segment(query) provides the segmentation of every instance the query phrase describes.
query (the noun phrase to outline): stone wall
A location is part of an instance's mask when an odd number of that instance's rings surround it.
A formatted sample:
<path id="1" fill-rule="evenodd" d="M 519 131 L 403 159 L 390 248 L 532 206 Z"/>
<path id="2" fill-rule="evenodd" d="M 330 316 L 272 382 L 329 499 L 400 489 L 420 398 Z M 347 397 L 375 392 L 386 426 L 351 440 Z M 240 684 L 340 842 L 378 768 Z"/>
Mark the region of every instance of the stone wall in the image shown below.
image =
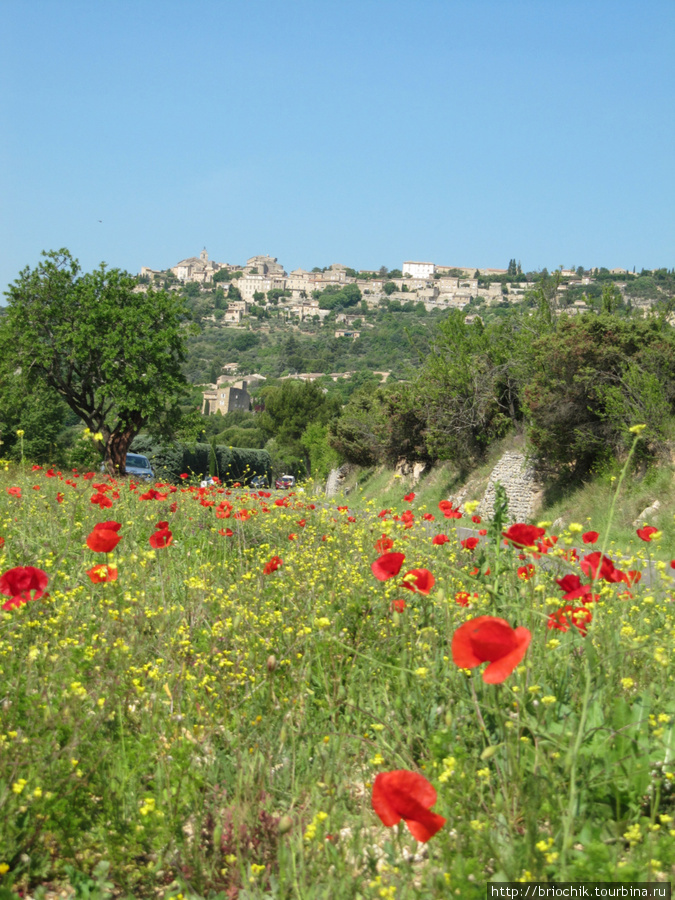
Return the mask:
<path id="1" fill-rule="evenodd" d="M 534 466 L 522 452 L 510 451 L 503 455 L 491 473 L 485 493 L 478 509 L 479 515 L 488 518 L 494 514 L 495 484 L 500 482 L 505 489 L 508 499 L 510 521 L 526 522 L 532 520 L 540 508 L 543 494 L 543 488 L 537 477 Z"/>

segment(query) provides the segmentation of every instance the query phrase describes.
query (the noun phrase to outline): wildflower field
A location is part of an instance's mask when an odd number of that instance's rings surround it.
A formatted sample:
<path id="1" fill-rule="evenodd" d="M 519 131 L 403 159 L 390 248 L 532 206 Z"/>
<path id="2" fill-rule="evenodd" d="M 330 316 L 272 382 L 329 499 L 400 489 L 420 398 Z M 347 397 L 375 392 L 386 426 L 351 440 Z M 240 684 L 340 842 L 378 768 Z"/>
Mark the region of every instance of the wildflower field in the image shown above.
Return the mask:
<path id="1" fill-rule="evenodd" d="M 2 464 L 0 479 L 0 892 L 36 896 L 64 884 L 86 897 L 383 898 L 483 897 L 487 881 L 669 881 L 675 868 L 675 707 L 671 661 L 675 627 L 673 568 L 662 556 L 648 564 L 659 533 L 642 527 L 629 546 L 618 548 L 585 521 L 553 536 L 546 525 L 508 524 L 502 507 L 490 523 L 445 501 L 431 510 L 403 490 L 397 508 L 355 510 L 306 491 L 282 493 L 192 482 L 150 485 L 37 467 Z"/>

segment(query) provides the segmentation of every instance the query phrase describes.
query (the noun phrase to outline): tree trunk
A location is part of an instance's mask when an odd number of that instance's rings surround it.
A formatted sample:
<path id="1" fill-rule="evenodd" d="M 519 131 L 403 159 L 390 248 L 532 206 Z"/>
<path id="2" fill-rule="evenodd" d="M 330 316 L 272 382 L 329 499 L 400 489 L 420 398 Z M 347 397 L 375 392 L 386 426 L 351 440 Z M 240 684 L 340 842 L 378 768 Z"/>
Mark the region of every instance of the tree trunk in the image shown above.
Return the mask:
<path id="1" fill-rule="evenodd" d="M 107 473 L 112 477 L 126 476 L 126 455 L 130 445 L 134 438 L 139 432 L 144 422 L 140 414 L 136 414 L 127 422 L 119 426 L 110 434 L 105 451 L 105 464 Z"/>

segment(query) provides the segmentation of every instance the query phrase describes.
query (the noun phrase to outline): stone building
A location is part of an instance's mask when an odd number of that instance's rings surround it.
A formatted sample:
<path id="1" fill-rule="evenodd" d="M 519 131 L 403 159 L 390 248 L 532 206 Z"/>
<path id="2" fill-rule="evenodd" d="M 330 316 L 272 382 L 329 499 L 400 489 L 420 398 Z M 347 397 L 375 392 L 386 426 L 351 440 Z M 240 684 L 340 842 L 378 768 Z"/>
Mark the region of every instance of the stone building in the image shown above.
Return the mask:
<path id="1" fill-rule="evenodd" d="M 247 384 L 245 380 L 237 382 L 233 385 L 227 384 L 227 376 L 220 376 L 215 384 L 203 392 L 202 414 L 211 415 L 218 413 L 225 414 L 236 410 L 243 411 L 250 411 L 251 398 L 247 390 Z"/>

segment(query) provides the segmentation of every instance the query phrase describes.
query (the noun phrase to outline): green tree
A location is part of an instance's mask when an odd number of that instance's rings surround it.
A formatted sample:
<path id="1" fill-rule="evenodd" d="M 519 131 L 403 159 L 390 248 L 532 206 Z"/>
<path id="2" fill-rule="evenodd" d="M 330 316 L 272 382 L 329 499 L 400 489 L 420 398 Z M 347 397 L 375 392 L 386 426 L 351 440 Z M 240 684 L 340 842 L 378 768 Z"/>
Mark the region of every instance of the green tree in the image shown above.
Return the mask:
<path id="1" fill-rule="evenodd" d="M 552 469 L 567 473 L 572 478 L 583 477 L 597 460 L 609 453 L 621 454 L 631 436 L 627 428 L 638 423 L 646 424 L 639 450 L 645 457 L 664 452 L 675 405 L 675 335 L 657 319 L 648 320 L 624 319 L 607 313 L 587 314 L 571 319 L 563 318 L 558 328 L 533 342 L 530 348 L 531 372 L 524 390 L 524 400 L 529 418 L 528 438 L 540 457 Z"/>
<path id="2" fill-rule="evenodd" d="M 383 289 L 385 294 L 388 296 L 397 290 L 397 287 L 395 283 L 391 281 L 385 283 Z"/>
<path id="3" fill-rule="evenodd" d="M 46 253 L 36 268 L 26 267 L 7 292 L 8 309 L 0 324 L 0 365 L 10 372 L 20 369 L 29 387 L 45 384 L 54 389 L 93 433 L 102 435 L 98 445 L 110 474 L 125 474 L 125 457 L 130 443 L 150 419 L 164 417 L 175 408 L 176 395 L 186 382 L 179 367 L 184 358 L 184 301 L 179 295 L 160 291 L 135 292 L 136 278 L 118 269 L 108 269 L 103 263 L 93 272 L 83 274 L 78 263 L 66 249 Z"/>
<path id="4" fill-rule="evenodd" d="M 265 408 L 261 416 L 261 425 L 269 437 L 275 438 L 278 444 L 302 459 L 308 472 L 311 472 L 311 460 L 308 448 L 302 444 L 301 439 L 308 425 L 315 423 L 326 425 L 340 414 L 340 398 L 327 396 L 319 386 L 312 382 L 302 382 L 288 379 L 280 386 L 265 387 L 261 392 Z"/>

